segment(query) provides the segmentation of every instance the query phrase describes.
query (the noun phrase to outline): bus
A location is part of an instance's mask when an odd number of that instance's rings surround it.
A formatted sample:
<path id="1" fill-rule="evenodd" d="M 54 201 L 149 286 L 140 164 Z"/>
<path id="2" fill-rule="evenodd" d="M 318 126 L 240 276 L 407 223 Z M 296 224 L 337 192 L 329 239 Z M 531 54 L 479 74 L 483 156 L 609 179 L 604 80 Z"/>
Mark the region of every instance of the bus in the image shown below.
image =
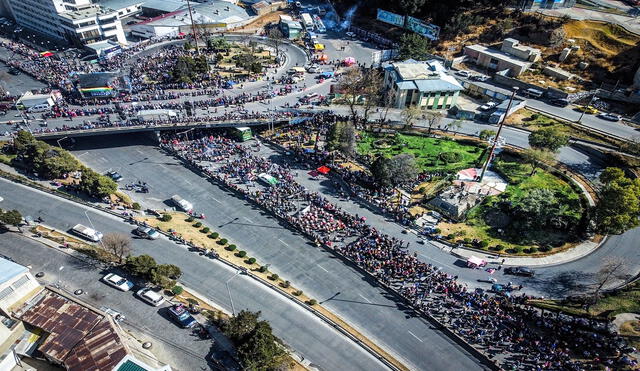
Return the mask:
<path id="1" fill-rule="evenodd" d="M 237 127 L 239 128 L 234 128 L 234 133 L 238 141 L 243 142 L 252 139 L 252 133 L 251 128 L 247 127 Z"/>
<path id="2" fill-rule="evenodd" d="M 103 234 L 91 228 L 85 226 L 81 224 L 76 224 L 71 230 L 71 232 L 77 235 L 89 240 L 93 242 L 98 242 L 103 238 Z"/>
<path id="3" fill-rule="evenodd" d="M 306 30 L 308 31 L 312 31 L 313 29 L 314 24 L 312 19 L 309 13 L 302 13 L 301 16 L 303 25 L 304 25 Z"/>

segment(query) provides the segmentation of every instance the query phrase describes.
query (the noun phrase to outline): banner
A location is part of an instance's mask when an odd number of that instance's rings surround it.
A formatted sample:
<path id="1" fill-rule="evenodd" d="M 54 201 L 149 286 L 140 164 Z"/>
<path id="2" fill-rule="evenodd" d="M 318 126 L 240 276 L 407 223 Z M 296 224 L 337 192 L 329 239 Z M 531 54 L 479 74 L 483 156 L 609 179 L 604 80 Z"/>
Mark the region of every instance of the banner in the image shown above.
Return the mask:
<path id="1" fill-rule="evenodd" d="M 404 27 L 405 17 L 397 14 L 393 13 L 380 9 L 378 9 L 377 12 L 377 20 L 379 20 L 383 22 L 401 27 Z"/>
<path id="2" fill-rule="evenodd" d="M 419 19 L 409 16 L 407 16 L 406 28 L 412 31 L 428 38 L 432 40 L 437 40 L 440 32 L 440 27 L 435 25 L 426 23 Z"/>

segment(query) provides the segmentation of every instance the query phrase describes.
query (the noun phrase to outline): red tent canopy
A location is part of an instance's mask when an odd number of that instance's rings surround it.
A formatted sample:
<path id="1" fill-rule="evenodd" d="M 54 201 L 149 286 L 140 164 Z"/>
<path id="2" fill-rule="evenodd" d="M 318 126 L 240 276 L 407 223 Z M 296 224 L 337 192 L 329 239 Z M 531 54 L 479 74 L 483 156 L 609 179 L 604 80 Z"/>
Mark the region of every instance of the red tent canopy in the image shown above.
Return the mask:
<path id="1" fill-rule="evenodd" d="M 330 172 L 330 168 L 326 166 L 322 166 L 316 169 L 319 173 L 320 173 L 324 175 L 328 174 Z"/>

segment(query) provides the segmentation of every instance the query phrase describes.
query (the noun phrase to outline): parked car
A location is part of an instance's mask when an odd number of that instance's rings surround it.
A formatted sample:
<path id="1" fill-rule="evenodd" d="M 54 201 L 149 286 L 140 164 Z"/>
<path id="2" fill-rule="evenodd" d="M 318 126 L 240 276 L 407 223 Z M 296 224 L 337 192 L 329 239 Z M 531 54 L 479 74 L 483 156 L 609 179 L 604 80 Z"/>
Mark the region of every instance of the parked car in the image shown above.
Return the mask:
<path id="1" fill-rule="evenodd" d="M 134 284 L 128 280 L 120 276 L 113 273 L 109 273 L 102 278 L 102 281 L 111 286 L 121 291 L 128 291 L 133 288 Z"/>
<path id="2" fill-rule="evenodd" d="M 133 229 L 133 234 L 134 234 L 139 237 L 148 239 L 153 240 L 154 240 L 160 237 L 160 233 L 156 230 L 152 228 L 143 226 L 140 226 L 134 230 Z"/>
<path id="3" fill-rule="evenodd" d="M 123 176 L 117 172 L 115 171 L 109 171 L 105 174 L 113 180 L 117 182 L 121 181 L 123 178 Z"/>
<path id="4" fill-rule="evenodd" d="M 472 80 L 483 82 L 489 80 L 490 78 L 489 76 L 478 74 L 480 75 L 474 75 L 469 78 Z"/>
<path id="5" fill-rule="evenodd" d="M 356 34 L 354 32 L 348 31 L 344 34 L 348 37 L 351 38 L 355 38 L 356 36 Z"/>
<path id="6" fill-rule="evenodd" d="M 592 106 L 578 106 L 577 105 L 576 110 L 580 112 L 584 112 L 588 114 L 598 114 L 599 112 L 599 110 Z"/>
<path id="7" fill-rule="evenodd" d="M 11 67 L 8 72 L 13 75 L 20 75 L 21 73 L 22 72 L 18 69 L 14 67 Z"/>
<path id="8" fill-rule="evenodd" d="M 549 104 L 554 106 L 561 107 L 565 107 L 569 105 L 571 103 L 565 99 L 555 99 L 550 101 L 549 100 Z"/>
<path id="9" fill-rule="evenodd" d="M 482 105 L 478 108 L 478 110 L 483 111 L 487 111 L 497 106 L 498 104 L 499 103 L 492 101 L 490 101 Z"/>
<path id="10" fill-rule="evenodd" d="M 300 101 L 300 102 L 304 103 L 308 102 L 312 99 L 318 96 L 318 93 L 309 93 L 299 99 Z"/>
<path id="11" fill-rule="evenodd" d="M 469 78 L 471 75 L 472 74 L 468 71 L 462 70 L 456 72 L 457 75 L 465 78 Z"/>
<path id="12" fill-rule="evenodd" d="M 526 267 L 508 267 L 504 269 L 505 274 L 508 274 L 521 276 L 530 277 L 534 276 L 535 272 L 531 269 Z"/>
<path id="13" fill-rule="evenodd" d="M 140 290 L 139 290 L 136 294 L 139 298 L 149 304 L 154 306 L 158 306 L 162 304 L 165 300 L 163 296 L 154 291 L 150 288 L 144 288 Z"/>
<path id="14" fill-rule="evenodd" d="M 320 70 L 320 66 L 315 64 L 314 64 L 307 67 L 307 71 L 310 73 L 318 73 Z"/>
<path id="15" fill-rule="evenodd" d="M 189 312 L 187 307 L 182 304 L 178 304 L 169 308 L 169 313 L 172 319 L 179 325 L 183 328 L 191 328 L 195 326 L 197 322 Z"/>
<path id="16" fill-rule="evenodd" d="M 610 113 L 601 113 L 601 114 L 597 116 L 600 117 L 602 119 L 609 121 L 616 122 L 620 121 L 621 117 L 618 115 Z"/>

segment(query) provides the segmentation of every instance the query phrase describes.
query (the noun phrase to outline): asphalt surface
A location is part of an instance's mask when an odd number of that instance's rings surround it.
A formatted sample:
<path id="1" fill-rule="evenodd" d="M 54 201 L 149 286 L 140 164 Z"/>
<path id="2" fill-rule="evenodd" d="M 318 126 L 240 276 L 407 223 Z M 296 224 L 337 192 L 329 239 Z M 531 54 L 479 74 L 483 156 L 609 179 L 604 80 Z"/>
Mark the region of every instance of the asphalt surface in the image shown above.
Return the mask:
<path id="1" fill-rule="evenodd" d="M 271 264 L 269 269 L 298 287 L 380 345 L 402 360 L 411 368 L 444 370 L 475 369 L 479 368 L 477 361 L 461 349 L 447 337 L 436 330 L 422 318 L 417 317 L 368 277 L 324 250 L 318 249 L 297 233 L 291 231 L 272 217 L 187 169 L 175 159 L 160 152 L 156 147 L 141 144 L 139 137 L 123 136 L 123 140 L 116 143 L 109 141 L 109 147 L 103 147 L 98 139 L 79 139 L 73 152 L 79 159 L 97 171 L 115 170 L 123 174 L 122 184 L 145 181 L 151 191 L 147 194 L 132 194 L 144 207 L 169 208 L 167 201 L 172 195 L 177 194 L 193 203 L 196 210 L 206 215 L 205 224 L 265 264 Z M 440 356 L 443 352 L 456 355 L 449 360 Z"/>
<path id="2" fill-rule="evenodd" d="M 54 284 L 69 292 L 81 289 L 85 291 L 79 298 L 98 308 L 109 308 L 125 315 L 125 320 L 119 323 L 137 333 L 144 329 L 143 335 L 153 336 L 153 350 L 160 361 L 171 365 L 173 369 L 186 371 L 207 368 L 206 356 L 212 351 L 212 342 L 192 335 L 190 330 L 182 329 L 175 325 L 167 316 L 167 303 L 157 307 L 150 306 L 134 296 L 135 289 L 128 292 L 122 292 L 107 285 L 100 281 L 104 274 L 112 272 L 112 270 L 105 270 L 65 253 L 60 252 L 41 243 L 12 232 L 5 232 L 0 239 L 0 253 L 25 266 L 31 266 L 31 273 L 44 272 L 45 276 L 40 279 L 41 284 Z M 122 276 L 126 275 L 115 271 Z"/>
<path id="3" fill-rule="evenodd" d="M 381 370 L 385 368 L 382 364 L 354 343 L 308 312 L 284 297 L 274 292 L 245 275 L 238 275 L 229 283 L 234 305 L 236 310 L 247 309 L 261 312 L 263 318 L 269 321 L 278 337 L 323 370 Z M 0 204 L 3 209 L 19 209 L 25 216 L 42 217 L 47 225 L 66 231 L 78 223 L 93 225 L 103 233 L 115 232 L 129 234 L 134 227 L 116 217 L 22 186 L 17 185 L 5 180 L 0 180 L 1 195 L 4 199 Z M 231 312 L 231 305 L 225 282 L 237 273 L 220 262 L 199 256 L 164 238 L 153 241 L 135 239 L 133 246 L 134 254 L 149 254 L 159 263 L 173 263 L 179 265 L 183 271 L 181 282 Z M 455 362 L 462 367 L 476 370 L 473 359 L 465 357 L 467 362 Z M 127 318 L 131 315 L 127 311 L 122 311 Z M 113 290 L 105 286 L 102 291 Z M 116 306 L 112 309 L 120 309 Z"/>

